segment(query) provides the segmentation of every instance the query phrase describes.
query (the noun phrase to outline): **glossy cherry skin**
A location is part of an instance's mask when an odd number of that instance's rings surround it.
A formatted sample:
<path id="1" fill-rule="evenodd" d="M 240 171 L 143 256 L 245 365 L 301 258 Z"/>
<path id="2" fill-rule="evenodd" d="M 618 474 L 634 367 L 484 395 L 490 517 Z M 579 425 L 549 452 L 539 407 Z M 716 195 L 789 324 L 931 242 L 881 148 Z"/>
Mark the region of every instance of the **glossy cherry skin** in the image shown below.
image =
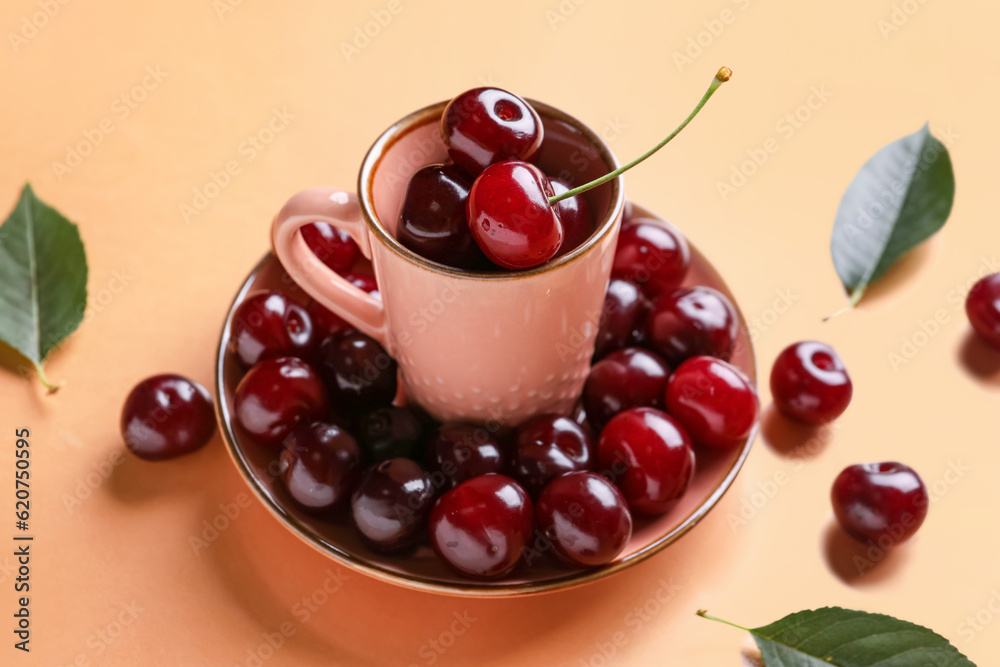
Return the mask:
<path id="1" fill-rule="evenodd" d="M 555 256 L 563 241 L 564 235 L 562 225 L 548 199 L 554 192 L 546 175 L 532 164 L 518 161 L 504 161 L 490 166 L 475 180 L 467 201 L 467 217 L 474 240 L 489 260 L 502 267 L 516 270 L 529 268 L 543 264 Z"/>
<path id="2" fill-rule="evenodd" d="M 584 243 L 594 231 L 594 225 L 589 206 L 582 195 L 575 195 L 559 202 L 553 206 L 562 226 L 564 239 L 555 257 L 565 255 Z M 571 187 L 566 182 L 559 179 L 549 178 L 555 196 L 569 191 Z"/>
<path id="3" fill-rule="evenodd" d="M 693 477 L 695 469 L 695 455 L 688 435 L 674 418 L 655 408 L 633 408 L 614 417 L 603 430 L 598 445 L 599 471 L 618 486 L 633 512 L 649 515 L 661 515 L 671 510 L 685 492 Z"/>
<path id="4" fill-rule="evenodd" d="M 537 151 L 543 141 L 543 126 L 539 115 L 527 102 L 518 96 L 501 89 L 484 87 L 467 91 L 452 99 L 443 112 L 441 124 L 441 136 L 451 160 L 475 177 L 490 165 L 503 160 L 514 159 L 527 160 Z"/>
<path id="5" fill-rule="evenodd" d="M 328 395 L 323 383 L 318 374 L 302 360 L 292 357 L 280 357 L 259 362 L 248 371 L 236 387 L 234 403 L 234 413 L 237 421 L 247 433 L 261 443 L 277 445 L 288 435 L 300 420 L 308 423 L 323 419 L 329 410 Z"/>
<path id="6" fill-rule="evenodd" d="M 440 558 L 462 573 L 473 577 L 486 579 L 502 577 L 513 569 L 521 558 L 523 550 L 532 538 L 534 526 L 532 502 L 523 488 L 514 480 L 503 475 L 489 474 L 469 479 L 442 495 L 432 509 L 429 522 L 430 543 Z"/>
<path id="7" fill-rule="evenodd" d="M 686 240 L 679 230 L 665 222 L 635 217 L 620 232 L 611 275 L 616 277 L 627 278 L 642 287 L 643 291 L 651 298 L 678 288 L 686 276 L 690 262 L 690 251 Z"/>
<path id="8" fill-rule="evenodd" d="M 320 514 L 332 514 L 344 508 L 360 478 L 362 455 L 358 444 L 349 433 L 336 425 L 322 422 L 314 422 L 310 424 L 300 423 L 286 439 L 279 463 L 279 473 L 288 492 L 297 505 L 308 512 Z"/>
<path id="9" fill-rule="evenodd" d="M 354 414 L 371 412 L 379 408 L 386 407 L 393 401 L 397 390 L 397 363 L 377 341 L 357 331 L 338 332 L 322 342 L 319 352 L 319 371 L 328 385 L 332 406 L 343 414 Z"/>
<path id="10" fill-rule="evenodd" d="M 376 410 L 363 416 L 358 422 L 356 433 L 363 446 L 369 462 L 379 462 L 393 458 L 414 458 L 414 454 L 423 437 L 423 426 L 414 414 L 404 407 L 391 406 Z"/>
<path id="11" fill-rule="evenodd" d="M 619 412 L 636 407 L 653 407 L 662 408 L 664 404 L 664 395 L 670 370 L 666 363 L 655 353 L 638 348 L 626 348 L 611 353 L 592 367 L 584 387 L 583 398 L 588 419 L 595 425 L 604 425 Z"/>
<path id="12" fill-rule="evenodd" d="M 285 356 L 293 356 L 308 360 L 314 355 L 320 340 L 311 317 L 306 309 L 292 302 L 282 294 L 264 291 L 251 294 L 235 309 L 230 329 L 230 350 L 243 365 L 249 367 L 264 359 Z"/>
<path id="13" fill-rule="evenodd" d="M 748 436 L 757 420 L 759 409 L 759 400 L 753 383 L 735 366 L 714 357 L 698 356 L 687 360 L 676 369 L 668 381 L 666 393 L 667 412 L 676 419 L 696 444 L 712 447 L 729 448 L 742 443 Z"/>
<path id="14" fill-rule="evenodd" d="M 557 560 L 570 567 L 594 567 L 611 562 L 621 553 L 632 535 L 632 519 L 625 499 L 617 487 L 602 476 L 589 472 L 575 472 L 553 479 L 541 493 L 535 506 L 536 527 L 544 536 Z"/>
<path id="15" fill-rule="evenodd" d="M 506 464 L 506 457 L 502 447 L 497 438 L 484 427 L 462 422 L 447 422 L 439 427 L 430 438 L 427 445 L 428 469 L 433 473 L 440 473 L 447 481 L 446 488 L 451 488 L 467 480 L 480 475 L 505 472 Z"/>
<path id="16" fill-rule="evenodd" d="M 571 418 L 552 414 L 534 416 L 516 429 L 512 473 L 532 498 L 536 497 L 551 480 L 569 472 L 591 470 L 594 464 L 594 447 L 588 432 Z"/>
<path id="17" fill-rule="evenodd" d="M 921 526 L 928 514 L 929 496 L 923 480 L 912 468 L 896 461 L 853 465 L 846 468 L 838 475 L 832 487 L 831 498 L 835 515 L 844 530 L 860 541 L 874 543 L 884 550 L 896 545 L 910 538 Z"/>
<path id="18" fill-rule="evenodd" d="M 347 232 L 326 223 L 316 222 L 302 227 L 301 231 L 303 238 L 310 249 L 324 264 L 336 272 L 341 274 L 350 270 L 361 254 L 359 248 Z"/>
<path id="19" fill-rule="evenodd" d="M 376 279 L 371 275 L 349 272 L 342 275 L 348 282 L 376 298 L 381 299 L 381 296 Z"/>
<path id="20" fill-rule="evenodd" d="M 180 375 L 163 374 L 146 378 L 133 388 L 124 402 L 120 420 L 121 433 L 126 446 L 135 456 L 152 461 L 171 459 L 197 450 L 208 442 L 215 430 L 216 423 L 211 396 L 203 386 Z"/>
<path id="21" fill-rule="evenodd" d="M 973 328 L 980 337 L 994 347 L 1000 350 L 1000 273 L 995 273 L 979 280 L 971 289 L 966 300 L 966 313 Z"/>
<path id="22" fill-rule="evenodd" d="M 434 164 L 420 168 L 411 176 L 407 186 L 396 231 L 397 238 L 401 244 L 418 254 L 432 261 L 456 268 L 469 269 L 475 268 L 482 260 L 482 254 L 472 237 L 466 216 L 466 203 L 473 181 L 463 169 L 453 164 Z"/>
<path id="23" fill-rule="evenodd" d="M 739 326 L 735 309 L 727 297 L 713 288 L 696 286 L 677 290 L 661 295 L 653 304 L 646 321 L 646 343 L 662 355 L 666 361 L 675 367 L 688 358 L 700 355 L 714 356 L 727 361 L 732 357 Z"/>
<path id="24" fill-rule="evenodd" d="M 315 301 L 311 301 L 307 307 L 307 312 L 311 318 L 319 341 L 324 340 L 334 333 L 342 331 L 350 331 L 355 329 L 349 323 L 338 315 L 327 309 Z"/>
<path id="25" fill-rule="evenodd" d="M 770 385 L 775 407 L 788 418 L 807 424 L 820 425 L 834 420 L 844 412 L 852 399 L 853 385 L 842 360 L 832 347 L 824 343 L 813 341 L 804 341 L 789 346 L 775 359 L 770 378 Z"/>
<path id="26" fill-rule="evenodd" d="M 396 458 L 381 462 L 367 471 L 352 497 L 351 504 L 354 525 L 363 542 L 374 551 L 390 554 L 408 550 L 420 542 L 424 535 L 428 516 L 433 505 L 435 495 L 430 476 L 420 465 L 410 459 Z"/>
<path id="27" fill-rule="evenodd" d="M 629 280 L 613 278 L 610 282 L 606 293 L 599 327 L 595 342 L 595 358 L 599 359 L 611 352 L 629 345 L 643 310 L 643 300 L 638 287 Z"/>

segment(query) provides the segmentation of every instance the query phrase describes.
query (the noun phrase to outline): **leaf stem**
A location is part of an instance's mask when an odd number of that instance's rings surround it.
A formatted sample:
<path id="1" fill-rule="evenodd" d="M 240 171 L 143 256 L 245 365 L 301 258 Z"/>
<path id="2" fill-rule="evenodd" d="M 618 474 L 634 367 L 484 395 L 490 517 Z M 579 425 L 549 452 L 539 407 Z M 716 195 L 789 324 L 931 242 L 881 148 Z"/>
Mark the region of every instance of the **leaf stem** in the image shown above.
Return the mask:
<path id="1" fill-rule="evenodd" d="M 748 632 L 752 632 L 752 630 L 717 617 L 710 615 L 705 609 L 701 609 L 696 612 L 698 616 L 710 620 L 731 626 L 732 627 Z"/>
<path id="2" fill-rule="evenodd" d="M 34 362 L 40 380 L 47 390 L 49 394 L 55 394 L 60 388 L 62 384 L 54 384 L 48 380 L 41 363 Z"/>
<path id="3" fill-rule="evenodd" d="M 549 204 L 553 205 L 565 199 L 579 194 L 612 180 L 650 157 L 668 143 L 688 125 L 714 93 L 723 83 L 729 80 L 733 71 L 727 67 L 721 67 L 709 87 L 695 108 L 679 126 L 656 146 L 631 162 L 611 172 L 588 183 L 558 195 L 549 198 Z"/>

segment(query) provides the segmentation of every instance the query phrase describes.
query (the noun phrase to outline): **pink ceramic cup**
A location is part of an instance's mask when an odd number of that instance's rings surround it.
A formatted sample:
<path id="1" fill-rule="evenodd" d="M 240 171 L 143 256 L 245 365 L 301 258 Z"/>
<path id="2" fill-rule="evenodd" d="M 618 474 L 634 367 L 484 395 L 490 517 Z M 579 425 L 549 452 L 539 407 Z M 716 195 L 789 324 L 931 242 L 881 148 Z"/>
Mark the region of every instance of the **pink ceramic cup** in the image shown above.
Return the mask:
<path id="1" fill-rule="evenodd" d="M 298 193 L 287 202 L 273 221 L 272 238 L 275 252 L 294 281 L 320 303 L 381 343 L 398 362 L 405 395 L 440 420 L 464 420 L 510 427 L 537 413 L 569 413 L 579 396 L 588 373 L 623 210 L 624 195 L 621 177 L 584 194 L 595 219 L 595 231 L 584 244 L 564 256 L 533 269 L 514 272 L 472 272 L 456 270 L 423 258 L 400 244 L 394 236 L 406 183 L 416 168 L 447 159 L 438 129 L 445 102 L 410 114 L 382 134 L 365 157 L 359 174 L 358 195 L 333 188 L 313 188 Z M 577 120 L 545 104 L 531 102 L 543 119 L 545 140 L 535 162 L 550 175 L 579 185 L 618 167 L 616 159 L 601 138 Z M 373 298 L 318 262 L 298 232 L 303 225 L 322 221 L 348 231 L 373 266 L 382 299 Z"/>

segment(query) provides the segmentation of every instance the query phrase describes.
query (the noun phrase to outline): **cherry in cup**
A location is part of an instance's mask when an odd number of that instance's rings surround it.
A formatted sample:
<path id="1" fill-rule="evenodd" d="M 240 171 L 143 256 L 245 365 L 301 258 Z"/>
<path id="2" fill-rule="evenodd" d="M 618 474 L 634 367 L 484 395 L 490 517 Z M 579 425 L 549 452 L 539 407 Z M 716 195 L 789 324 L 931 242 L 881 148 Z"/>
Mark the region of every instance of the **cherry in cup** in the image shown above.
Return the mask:
<path id="1" fill-rule="evenodd" d="M 173 374 L 163 374 L 146 378 L 132 389 L 123 405 L 120 422 L 122 436 L 127 448 L 138 457 L 152 461 L 171 459 L 198 450 L 208 442 L 215 430 L 215 417 L 211 396 L 203 386 L 182 376 Z"/>
<path id="2" fill-rule="evenodd" d="M 236 420 L 247 433 L 263 444 L 279 445 L 299 421 L 311 422 L 324 418 L 329 410 L 327 390 L 319 376 L 305 361 L 292 357 L 281 357 L 262 361 L 251 368 L 238 384 L 235 391 L 234 410 Z"/>
<path id="3" fill-rule="evenodd" d="M 778 356 L 773 365 L 770 380 L 771 391 L 775 406 L 780 413 L 793 420 L 812 425 L 820 425 L 834 420 L 844 412 L 850 403 L 853 393 L 853 384 L 844 364 L 835 350 L 825 343 L 814 341 L 802 341 L 789 346 Z"/>
<path id="4" fill-rule="evenodd" d="M 472 183 L 471 177 L 457 165 L 434 164 L 420 168 L 411 176 L 406 189 L 396 231 L 397 238 L 405 247 L 430 260 L 456 268 L 472 269 L 482 264 L 484 259 L 472 236 L 466 217 L 466 203 Z"/>
<path id="5" fill-rule="evenodd" d="M 589 206 L 581 194 L 560 201 L 553 206 L 554 210 L 562 225 L 564 238 L 556 257 L 569 253 L 584 243 L 594 231 L 593 220 Z M 554 195 L 558 196 L 567 192 L 572 188 L 565 181 L 554 178 L 549 178 Z"/>
<path id="6" fill-rule="evenodd" d="M 490 165 L 508 159 L 529 160 L 540 147 L 544 136 L 542 122 L 536 111 L 523 99 L 502 89 L 487 87 L 482 87 L 467 91 L 452 99 L 445 109 L 441 121 L 441 137 L 453 162 L 473 176 L 478 175 Z"/>
<path id="7" fill-rule="evenodd" d="M 886 550 L 910 538 L 920 527 L 926 518 L 929 504 L 929 496 L 923 480 L 911 467 L 896 461 L 853 465 L 845 468 L 835 480 L 831 493 L 831 499 L 836 518 L 845 531 L 860 541 L 874 543 L 881 549 Z"/>
<path id="8" fill-rule="evenodd" d="M 706 356 L 698 356 L 687 360 L 678 367 L 672 375 L 667 385 L 666 400 L 667 411 L 680 423 L 695 443 L 709 447 L 728 448 L 738 445 L 748 437 L 757 419 L 759 402 L 753 383 L 734 366 L 717 358 Z"/>

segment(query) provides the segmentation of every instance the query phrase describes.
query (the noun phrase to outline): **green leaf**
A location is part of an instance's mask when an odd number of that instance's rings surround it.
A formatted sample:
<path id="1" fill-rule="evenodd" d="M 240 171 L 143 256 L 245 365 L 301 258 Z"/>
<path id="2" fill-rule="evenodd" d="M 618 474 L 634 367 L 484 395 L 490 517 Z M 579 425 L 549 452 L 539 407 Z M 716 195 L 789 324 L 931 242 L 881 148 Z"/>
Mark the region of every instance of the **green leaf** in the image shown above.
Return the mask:
<path id="1" fill-rule="evenodd" d="M 793 613 L 772 624 L 753 629 L 741 628 L 753 634 L 766 667 L 892 667 L 976 667 L 943 637 L 924 627 L 889 616 L 833 607 Z M 702 617 L 733 625 L 699 611 Z"/>
<path id="2" fill-rule="evenodd" d="M 831 242 L 833 263 L 853 306 L 859 302 L 868 286 L 880 277 L 903 255 L 938 231 L 945 223 L 951 211 L 955 190 L 954 176 L 950 157 L 944 145 L 933 136 L 926 125 L 918 131 L 885 146 L 869 159 L 852 180 L 841 201 L 836 215 Z"/>
<path id="3" fill-rule="evenodd" d="M 53 392 L 58 388 L 45 378 L 42 364 L 49 353 L 78 327 L 83 318 L 87 299 L 86 285 L 88 272 L 84 248 L 77 226 L 36 197 L 30 186 L 26 184 L 12 213 L 0 228 L 0 339 L 33 363 L 43 383 Z"/>

